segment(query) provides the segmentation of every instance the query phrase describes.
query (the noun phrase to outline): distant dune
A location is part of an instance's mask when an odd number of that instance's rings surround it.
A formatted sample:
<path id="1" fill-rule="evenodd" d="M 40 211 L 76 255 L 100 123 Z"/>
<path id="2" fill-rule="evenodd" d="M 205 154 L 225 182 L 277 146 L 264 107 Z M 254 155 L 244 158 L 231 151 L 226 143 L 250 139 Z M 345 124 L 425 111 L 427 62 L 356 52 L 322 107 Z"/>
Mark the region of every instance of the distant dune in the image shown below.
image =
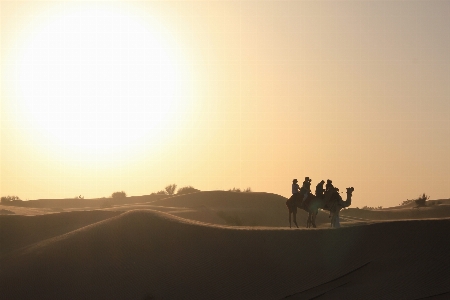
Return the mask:
<path id="1" fill-rule="evenodd" d="M 0 289 L 2 299 L 419 299 L 450 299 L 450 245 L 447 241 L 450 227 L 450 218 L 394 221 L 371 220 L 348 216 L 340 229 L 329 229 L 327 213 L 321 213 L 324 221 L 319 229 L 289 229 L 284 197 L 263 193 L 237 193 L 216 191 L 191 194 L 128 204 L 119 204 L 109 208 L 46 214 L 34 216 L 0 215 Z M 226 226 L 227 215 L 242 219 L 243 226 Z M 256 220 L 260 226 L 250 223 Z"/>
<path id="2" fill-rule="evenodd" d="M 382 209 L 368 210 L 370 209 L 363 209 L 349 208 L 340 212 L 340 214 L 343 220 L 350 220 L 355 221 L 363 219 L 367 221 L 394 220 L 417 219 L 442 218 L 450 217 L 450 201 L 442 201 L 442 204 L 435 204 L 424 207 L 418 207 L 412 204 L 411 205 Z"/>

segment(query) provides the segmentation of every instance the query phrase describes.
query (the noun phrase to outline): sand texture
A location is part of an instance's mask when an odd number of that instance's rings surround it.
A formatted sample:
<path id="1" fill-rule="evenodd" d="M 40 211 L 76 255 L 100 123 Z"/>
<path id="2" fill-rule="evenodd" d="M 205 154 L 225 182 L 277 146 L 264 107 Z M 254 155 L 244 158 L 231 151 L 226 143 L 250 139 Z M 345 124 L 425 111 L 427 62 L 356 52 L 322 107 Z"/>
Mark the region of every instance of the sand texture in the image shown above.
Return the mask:
<path id="1" fill-rule="evenodd" d="M 350 215 L 340 229 L 330 229 L 326 212 L 321 214 L 321 226 L 317 229 L 306 229 L 301 221 L 307 213 L 298 211 L 300 229 L 289 229 L 284 197 L 262 193 L 237 193 L 216 191 L 131 203 L 116 204 L 104 209 L 92 209 L 58 212 L 28 216 L 9 214 L 0 216 L 0 283 L 1 299 L 450 299 L 450 293 L 450 217 L 395 220 L 379 220 Z M 240 218 L 241 226 L 230 226 Z M 15 210 L 9 206 L 4 209 Z"/>

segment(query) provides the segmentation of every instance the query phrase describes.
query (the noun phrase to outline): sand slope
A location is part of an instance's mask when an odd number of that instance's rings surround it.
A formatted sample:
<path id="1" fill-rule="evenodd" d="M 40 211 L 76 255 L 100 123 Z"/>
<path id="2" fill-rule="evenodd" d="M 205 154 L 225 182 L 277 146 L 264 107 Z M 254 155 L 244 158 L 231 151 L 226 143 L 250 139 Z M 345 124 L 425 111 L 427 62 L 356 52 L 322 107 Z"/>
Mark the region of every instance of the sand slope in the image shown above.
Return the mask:
<path id="1" fill-rule="evenodd" d="M 90 211 L 78 212 L 67 212 L 44 215 L 40 215 L 33 217 L 17 215 L 12 215 L 0 216 L 0 257 L 10 252 L 43 240 L 64 234 L 83 227 L 109 218 L 120 214 L 120 212 L 98 211 Z"/>
<path id="2" fill-rule="evenodd" d="M 0 287 L 3 299 L 251 299 L 309 299 L 320 296 L 320 299 L 418 299 L 433 296 L 437 299 L 450 296 L 450 245 L 447 241 L 450 219 L 385 222 L 369 225 L 335 229 L 298 230 L 250 227 L 227 227 L 186 220 L 166 213 L 149 210 L 134 210 L 41 242 L 15 252 L 0 260 Z"/>
<path id="3" fill-rule="evenodd" d="M 208 191 L 170 197 L 151 202 L 152 205 L 163 207 L 171 207 L 176 210 L 167 212 L 186 218 L 209 223 L 228 225 L 253 226 L 259 226 L 282 227 L 289 226 L 288 217 L 288 211 L 285 203 L 287 199 L 277 194 L 257 192 L 247 193 L 243 192 L 213 191 Z M 322 227 L 330 227 L 329 222 L 328 213 L 324 212 L 320 212 L 316 221 L 317 226 Z M 300 226 L 306 226 L 307 212 L 299 209 L 297 216 L 297 221 Z M 149 207 L 155 209 L 155 207 Z"/>

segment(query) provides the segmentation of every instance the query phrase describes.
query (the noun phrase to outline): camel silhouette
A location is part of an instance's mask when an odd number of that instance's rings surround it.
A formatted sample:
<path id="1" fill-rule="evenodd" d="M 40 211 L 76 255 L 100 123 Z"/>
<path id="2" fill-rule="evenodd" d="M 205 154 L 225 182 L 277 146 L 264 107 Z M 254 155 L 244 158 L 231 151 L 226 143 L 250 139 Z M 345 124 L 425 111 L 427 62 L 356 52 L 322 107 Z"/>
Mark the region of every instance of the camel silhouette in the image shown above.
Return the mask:
<path id="1" fill-rule="evenodd" d="M 347 189 L 347 200 L 343 201 L 339 193 L 336 189 L 330 192 L 325 194 L 324 197 L 318 197 L 309 192 L 308 196 L 303 202 L 301 197 L 292 196 L 287 200 L 286 204 L 288 208 L 289 212 L 289 221 L 290 227 L 292 227 L 291 220 L 292 220 L 291 215 L 293 216 L 293 221 L 298 229 L 298 225 L 296 219 L 297 208 L 300 208 L 308 212 L 308 217 L 306 227 L 308 228 L 312 227 L 316 228 L 315 220 L 319 209 L 330 211 L 331 222 L 331 226 L 334 227 L 339 217 L 339 212 L 342 208 L 347 207 L 351 205 L 351 200 L 353 189 L 355 188 L 351 187 Z"/>

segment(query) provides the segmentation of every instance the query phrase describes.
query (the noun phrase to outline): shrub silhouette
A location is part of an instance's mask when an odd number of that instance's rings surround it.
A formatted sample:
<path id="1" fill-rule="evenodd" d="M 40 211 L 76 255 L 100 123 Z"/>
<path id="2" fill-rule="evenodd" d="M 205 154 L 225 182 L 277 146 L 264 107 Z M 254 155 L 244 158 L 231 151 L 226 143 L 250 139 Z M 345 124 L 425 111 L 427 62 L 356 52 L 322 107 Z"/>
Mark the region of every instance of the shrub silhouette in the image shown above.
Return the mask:
<path id="1" fill-rule="evenodd" d="M 177 192 L 177 194 L 181 195 L 182 194 L 188 194 L 190 193 L 199 192 L 200 190 L 193 188 L 195 187 L 189 186 L 184 186 L 186 187 L 179 188 Z"/>
<path id="2" fill-rule="evenodd" d="M 168 195 L 174 195 L 177 185 L 176 184 L 172 184 L 170 185 L 169 185 L 165 187 L 165 191 L 166 191 Z"/>
<path id="3" fill-rule="evenodd" d="M 408 199 L 404 201 L 399 205 L 403 205 L 401 206 L 406 205 L 411 203 L 415 200 Z"/>
<path id="4" fill-rule="evenodd" d="M 114 192 L 111 196 L 111 198 L 115 199 L 119 199 L 126 198 L 126 193 L 123 191 L 119 191 L 121 192 Z"/>
<path id="5" fill-rule="evenodd" d="M 235 192 L 241 192 L 240 188 L 237 188 L 233 187 L 233 189 L 229 189 L 228 191 Z"/>
<path id="6" fill-rule="evenodd" d="M 242 191 L 244 192 L 252 192 L 251 188 L 249 187 L 248 187 L 244 190 Z"/>
<path id="7" fill-rule="evenodd" d="M 367 210 L 381 210 L 382 208 L 382 206 L 375 207 L 365 206 L 363 207 L 362 208 L 362 209 Z"/>
<path id="8" fill-rule="evenodd" d="M 426 206 L 426 202 L 429 198 L 429 196 L 427 196 L 424 192 L 423 195 L 418 197 L 418 198 L 414 200 L 417 206 L 418 207 L 422 207 Z"/>
<path id="9" fill-rule="evenodd" d="M 8 196 L 10 195 L 2 197 L 1 198 L 1 202 L 2 204 L 6 204 L 12 201 L 15 201 L 20 200 L 18 201 L 22 200 L 17 196 Z"/>
<path id="10" fill-rule="evenodd" d="M 167 192 L 163 190 L 161 190 L 155 193 L 157 195 L 167 195 Z"/>

